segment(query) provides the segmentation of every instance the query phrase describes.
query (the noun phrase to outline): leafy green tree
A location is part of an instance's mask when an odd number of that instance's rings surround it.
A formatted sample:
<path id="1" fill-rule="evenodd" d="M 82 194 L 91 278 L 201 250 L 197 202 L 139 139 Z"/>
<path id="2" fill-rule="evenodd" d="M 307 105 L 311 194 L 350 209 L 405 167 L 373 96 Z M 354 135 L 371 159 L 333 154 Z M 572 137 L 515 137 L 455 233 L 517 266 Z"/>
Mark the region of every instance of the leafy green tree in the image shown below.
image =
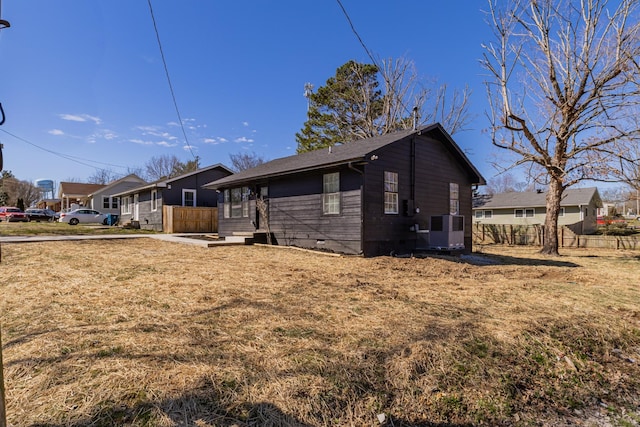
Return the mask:
<path id="1" fill-rule="evenodd" d="M 298 143 L 298 152 L 304 152 L 327 147 L 343 142 L 374 136 L 378 134 L 375 123 L 382 113 L 384 102 L 377 77 L 379 70 L 377 66 L 350 61 L 337 69 L 335 76 L 328 79 L 325 86 L 319 88 L 317 92 L 309 95 L 309 104 L 308 119 L 300 132 L 295 135 Z"/>

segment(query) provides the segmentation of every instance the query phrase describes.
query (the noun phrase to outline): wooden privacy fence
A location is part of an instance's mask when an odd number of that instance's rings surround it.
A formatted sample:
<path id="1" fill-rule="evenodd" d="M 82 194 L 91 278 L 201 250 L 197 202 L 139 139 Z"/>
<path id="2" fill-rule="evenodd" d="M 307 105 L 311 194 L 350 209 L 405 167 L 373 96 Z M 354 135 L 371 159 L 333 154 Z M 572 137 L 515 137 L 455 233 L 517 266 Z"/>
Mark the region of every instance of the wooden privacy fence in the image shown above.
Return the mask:
<path id="1" fill-rule="evenodd" d="M 473 244 L 496 244 L 541 246 L 544 242 L 543 225 L 511 225 L 489 224 L 473 224 Z M 595 248 L 640 250 L 640 235 L 622 236 L 592 235 L 580 235 L 575 233 L 565 226 L 561 226 L 558 231 L 559 246 L 569 248 Z"/>
<path id="2" fill-rule="evenodd" d="M 163 206 L 163 232 L 168 233 L 213 233 L 218 231 L 218 208 L 202 207 L 166 206 Z"/>

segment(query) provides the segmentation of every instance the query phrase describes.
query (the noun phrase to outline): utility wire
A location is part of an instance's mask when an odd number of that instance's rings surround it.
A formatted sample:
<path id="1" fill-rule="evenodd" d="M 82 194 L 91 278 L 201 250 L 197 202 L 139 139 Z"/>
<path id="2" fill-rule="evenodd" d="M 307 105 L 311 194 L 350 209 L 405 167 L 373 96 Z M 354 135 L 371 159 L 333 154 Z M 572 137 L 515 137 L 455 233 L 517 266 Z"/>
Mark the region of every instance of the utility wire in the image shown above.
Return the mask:
<path id="1" fill-rule="evenodd" d="M 342 10 L 342 11 L 346 18 L 353 32 L 357 38 L 374 65 L 379 68 L 376 60 L 371 53 L 360 36 L 355 27 L 341 1 L 342 0 L 337 0 L 337 2 Z"/>
<path id="2" fill-rule="evenodd" d="M 86 166 L 93 168 L 97 170 L 106 170 L 97 166 L 86 163 L 84 162 L 89 162 L 103 165 L 127 169 L 127 167 L 125 166 L 102 162 L 92 160 L 60 153 L 43 147 L 38 145 L 12 133 L 0 128 L 0 131 L 18 140 L 44 151 L 67 160 Z"/>
<path id="3" fill-rule="evenodd" d="M 342 3 L 341 0 L 337 0 L 338 5 L 339 5 L 353 32 L 364 49 L 370 59 L 376 67 L 380 70 L 381 68 L 376 60 L 360 36 L 355 27 L 348 13 Z M 402 107 L 407 113 L 411 113 L 410 109 L 406 107 L 401 99 L 398 99 L 398 101 Z M 392 86 L 384 72 L 381 72 L 382 77 L 383 77 L 389 86 Z"/>
<path id="4" fill-rule="evenodd" d="M 197 165 L 198 158 L 193 152 L 187 136 L 181 116 L 176 99 L 173 86 L 171 80 L 166 61 L 154 14 L 152 5 L 151 0 L 148 0 L 148 4 L 159 48 L 165 72 L 171 94 L 173 102 L 176 112 L 182 131 L 184 138 L 188 148 L 195 160 Z"/>

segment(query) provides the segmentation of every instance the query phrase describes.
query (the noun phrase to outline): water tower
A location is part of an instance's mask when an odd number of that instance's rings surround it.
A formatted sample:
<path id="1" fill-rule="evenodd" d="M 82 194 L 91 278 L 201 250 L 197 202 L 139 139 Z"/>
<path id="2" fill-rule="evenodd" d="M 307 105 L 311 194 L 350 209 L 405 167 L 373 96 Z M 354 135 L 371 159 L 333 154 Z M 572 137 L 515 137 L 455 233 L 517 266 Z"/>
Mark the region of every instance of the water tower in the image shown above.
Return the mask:
<path id="1" fill-rule="evenodd" d="M 35 181 L 35 186 L 41 191 L 42 195 L 42 199 L 54 199 L 54 185 L 53 180 L 45 179 L 39 179 Z"/>

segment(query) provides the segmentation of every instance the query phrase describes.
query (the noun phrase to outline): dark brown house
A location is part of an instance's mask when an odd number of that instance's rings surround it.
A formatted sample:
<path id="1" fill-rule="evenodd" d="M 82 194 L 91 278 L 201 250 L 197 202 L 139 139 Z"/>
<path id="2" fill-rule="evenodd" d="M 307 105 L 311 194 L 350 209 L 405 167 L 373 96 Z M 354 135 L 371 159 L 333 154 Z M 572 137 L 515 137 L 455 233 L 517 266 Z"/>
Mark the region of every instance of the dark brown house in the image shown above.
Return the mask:
<path id="1" fill-rule="evenodd" d="M 224 237 L 240 232 L 271 232 L 277 243 L 344 253 L 372 256 L 394 253 L 408 253 L 421 249 L 454 249 L 471 251 L 472 187 L 485 183 L 484 179 L 439 123 L 416 130 L 407 130 L 274 160 L 205 185 L 204 187 L 219 191 L 219 234 Z M 265 200 L 265 216 L 259 214 L 259 200 Z"/>

